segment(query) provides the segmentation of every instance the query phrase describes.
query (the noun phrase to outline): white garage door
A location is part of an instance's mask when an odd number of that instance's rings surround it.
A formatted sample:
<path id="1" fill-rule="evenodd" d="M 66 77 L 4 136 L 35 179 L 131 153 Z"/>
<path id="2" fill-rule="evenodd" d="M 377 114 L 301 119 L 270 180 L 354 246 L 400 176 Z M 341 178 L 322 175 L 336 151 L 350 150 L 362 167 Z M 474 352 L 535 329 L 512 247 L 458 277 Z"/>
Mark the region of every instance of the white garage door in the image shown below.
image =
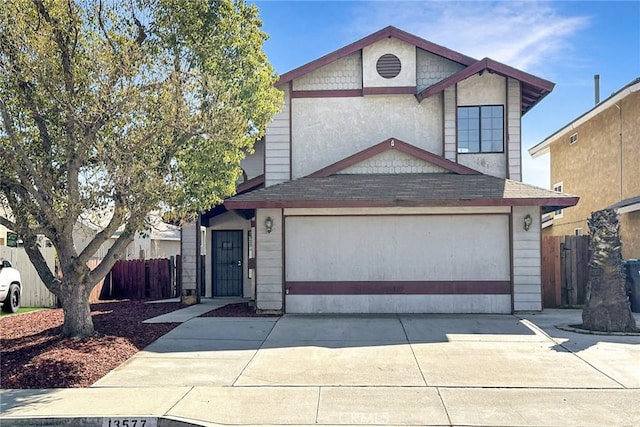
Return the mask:
<path id="1" fill-rule="evenodd" d="M 384 313 L 405 312 L 511 312 L 509 245 L 509 217 L 505 215 L 448 215 L 412 216 L 396 216 L 286 217 L 286 311 L 291 313 L 322 312 Z"/>

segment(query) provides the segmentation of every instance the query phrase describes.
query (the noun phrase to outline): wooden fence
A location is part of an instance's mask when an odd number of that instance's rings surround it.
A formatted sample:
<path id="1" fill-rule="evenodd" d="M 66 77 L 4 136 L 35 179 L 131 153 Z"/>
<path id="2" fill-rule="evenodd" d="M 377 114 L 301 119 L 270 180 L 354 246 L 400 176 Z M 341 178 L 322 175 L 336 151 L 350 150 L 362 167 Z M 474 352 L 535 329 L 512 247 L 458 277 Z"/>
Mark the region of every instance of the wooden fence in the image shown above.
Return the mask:
<path id="1" fill-rule="evenodd" d="M 588 266 L 590 257 L 589 246 L 589 236 L 544 236 L 542 240 L 542 276 L 543 308 L 578 306 L 584 304 L 587 283 L 589 278 Z"/>
<path id="2" fill-rule="evenodd" d="M 100 295 L 102 299 L 116 299 L 120 298 L 141 299 L 151 298 L 156 299 L 172 298 L 178 295 L 175 280 L 176 274 L 173 259 L 166 259 L 118 261 L 107 276 L 100 290 L 93 289 L 95 293 Z"/>

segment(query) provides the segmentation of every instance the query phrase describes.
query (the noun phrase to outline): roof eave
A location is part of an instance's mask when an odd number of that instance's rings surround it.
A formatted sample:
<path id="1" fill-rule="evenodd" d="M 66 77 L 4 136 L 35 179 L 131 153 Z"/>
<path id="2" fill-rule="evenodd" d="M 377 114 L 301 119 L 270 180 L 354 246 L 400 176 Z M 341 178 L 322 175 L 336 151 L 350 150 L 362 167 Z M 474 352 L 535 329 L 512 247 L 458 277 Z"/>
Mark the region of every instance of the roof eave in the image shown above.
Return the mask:
<path id="1" fill-rule="evenodd" d="M 617 102 L 635 92 L 640 90 L 640 78 L 637 78 L 609 97 L 593 107 L 589 110 L 552 134 L 536 145 L 527 150 L 533 159 L 549 153 L 550 149 L 550 145 L 588 120 L 617 103 Z"/>
<path id="2" fill-rule="evenodd" d="M 385 207 L 468 207 L 491 206 L 538 206 L 552 210 L 573 206 L 578 203 L 579 197 L 549 197 L 547 198 L 492 198 L 436 200 L 432 199 L 395 199 L 361 200 L 356 199 L 344 200 L 265 200 L 257 201 L 227 200 L 224 204 L 228 210 L 244 209 L 289 208 L 359 208 L 370 207 L 374 208 Z"/>
<path id="3" fill-rule="evenodd" d="M 524 114 L 551 92 L 555 86 L 554 83 L 488 58 L 484 58 L 431 86 L 424 89 L 415 96 L 419 102 L 426 98 L 436 94 L 451 86 L 476 74 L 487 70 L 500 75 L 518 80 L 525 85 L 532 88 L 536 93 L 532 99 L 525 104 L 523 99 L 521 103 L 522 114 Z"/>

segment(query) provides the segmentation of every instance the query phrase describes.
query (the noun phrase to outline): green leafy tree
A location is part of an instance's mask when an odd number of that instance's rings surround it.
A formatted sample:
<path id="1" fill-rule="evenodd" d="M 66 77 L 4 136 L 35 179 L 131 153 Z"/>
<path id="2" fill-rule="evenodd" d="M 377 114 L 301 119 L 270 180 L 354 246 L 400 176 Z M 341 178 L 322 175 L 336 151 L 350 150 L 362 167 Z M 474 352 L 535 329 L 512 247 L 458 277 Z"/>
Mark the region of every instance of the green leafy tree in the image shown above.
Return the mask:
<path id="1" fill-rule="evenodd" d="M 60 300 L 65 313 L 63 336 L 83 337 L 95 334 L 88 299 L 93 286 L 106 275 L 136 234 L 147 228 L 148 213 L 158 211 L 180 219 L 212 207 L 234 192 L 241 160 L 250 150 L 282 103 L 282 94 L 273 86 L 276 76 L 262 49 L 265 37 L 256 7 L 239 0 L 133 0 L 128 2 L 92 0 L 0 0 L 0 206 L 0 223 L 21 235 L 26 251 L 44 283 Z M 74 245 L 74 229 L 81 219 L 103 214 L 107 225 L 82 249 Z M 37 236 L 41 234 L 51 240 L 57 250 L 62 274 L 59 279 L 47 266 L 37 247 Z M 98 267 L 91 271 L 86 263 L 117 230 L 122 232 Z"/>

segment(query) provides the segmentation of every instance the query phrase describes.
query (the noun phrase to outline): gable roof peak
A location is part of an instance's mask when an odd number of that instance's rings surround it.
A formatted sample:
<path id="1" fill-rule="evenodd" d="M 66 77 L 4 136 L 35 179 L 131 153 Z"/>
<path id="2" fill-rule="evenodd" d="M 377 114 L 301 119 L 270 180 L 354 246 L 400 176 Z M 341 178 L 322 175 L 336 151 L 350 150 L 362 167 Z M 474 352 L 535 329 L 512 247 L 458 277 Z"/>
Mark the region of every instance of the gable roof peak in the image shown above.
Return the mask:
<path id="1" fill-rule="evenodd" d="M 352 155 L 335 163 L 325 167 L 309 175 L 309 177 L 327 177 L 337 173 L 374 156 L 389 150 L 398 150 L 398 151 L 439 167 L 452 173 L 463 175 L 475 175 L 481 173 L 473 169 L 451 161 L 435 154 L 412 145 L 393 137 L 392 137 Z"/>
<path id="2" fill-rule="evenodd" d="M 280 86 L 322 67 L 345 57 L 351 54 L 375 43 L 383 39 L 392 37 L 410 44 L 434 54 L 466 66 L 470 65 L 478 61 L 473 58 L 429 41 L 407 32 L 393 26 L 387 26 L 361 39 L 323 56 L 317 59 L 281 75 L 279 79 L 276 83 L 276 86 Z"/>

